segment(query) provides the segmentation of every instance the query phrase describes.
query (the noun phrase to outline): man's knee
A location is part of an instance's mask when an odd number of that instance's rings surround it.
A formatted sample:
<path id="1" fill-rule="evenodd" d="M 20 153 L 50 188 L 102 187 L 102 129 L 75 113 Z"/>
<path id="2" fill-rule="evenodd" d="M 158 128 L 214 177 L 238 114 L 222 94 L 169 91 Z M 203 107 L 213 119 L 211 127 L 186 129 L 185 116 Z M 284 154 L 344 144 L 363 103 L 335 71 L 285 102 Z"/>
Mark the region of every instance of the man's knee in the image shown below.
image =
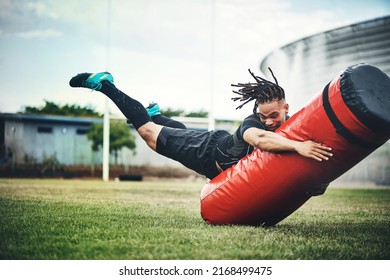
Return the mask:
<path id="1" fill-rule="evenodd" d="M 163 127 L 152 122 L 149 122 L 139 127 L 138 130 L 137 130 L 139 134 L 151 149 L 156 150 L 156 148 L 157 138 L 162 128 Z"/>

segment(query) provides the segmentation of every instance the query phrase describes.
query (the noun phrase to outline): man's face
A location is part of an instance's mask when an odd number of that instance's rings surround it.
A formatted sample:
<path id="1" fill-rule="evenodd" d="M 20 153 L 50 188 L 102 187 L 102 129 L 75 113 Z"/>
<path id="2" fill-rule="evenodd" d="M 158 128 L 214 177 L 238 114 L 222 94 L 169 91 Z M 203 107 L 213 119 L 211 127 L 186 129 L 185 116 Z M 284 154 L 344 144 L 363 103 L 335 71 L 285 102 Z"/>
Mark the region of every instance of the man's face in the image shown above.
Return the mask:
<path id="1" fill-rule="evenodd" d="M 273 101 L 259 104 L 258 107 L 261 122 L 265 124 L 267 130 L 271 131 L 275 131 L 278 128 L 286 121 L 286 117 L 288 113 L 289 105 L 284 101 L 286 100 L 275 100 Z"/>

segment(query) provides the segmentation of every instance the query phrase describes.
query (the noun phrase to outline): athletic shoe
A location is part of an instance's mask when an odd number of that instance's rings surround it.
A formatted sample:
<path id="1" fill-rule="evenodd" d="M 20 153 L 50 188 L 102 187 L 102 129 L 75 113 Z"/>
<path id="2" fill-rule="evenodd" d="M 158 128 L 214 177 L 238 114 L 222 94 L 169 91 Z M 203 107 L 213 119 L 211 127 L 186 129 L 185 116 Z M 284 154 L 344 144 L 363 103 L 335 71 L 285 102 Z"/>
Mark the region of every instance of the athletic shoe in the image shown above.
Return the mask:
<path id="1" fill-rule="evenodd" d="M 149 104 L 148 107 L 146 107 L 147 112 L 150 117 L 156 116 L 161 114 L 159 105 L 157 103 L 153 102 Z"/>
<path id="2" fill-rule="evenodd" d="M 69 83 L 71 87 L 81 87 L 88 88 L 94 90 L 100 90 L 102 86 L 102 82 L 105 81 L 109 82 L 113 84 L 114 83 L 113 76 L 108 72 L 103 72 L 99 73 L 82 73 L 77 75 L 71 79 Z"/>

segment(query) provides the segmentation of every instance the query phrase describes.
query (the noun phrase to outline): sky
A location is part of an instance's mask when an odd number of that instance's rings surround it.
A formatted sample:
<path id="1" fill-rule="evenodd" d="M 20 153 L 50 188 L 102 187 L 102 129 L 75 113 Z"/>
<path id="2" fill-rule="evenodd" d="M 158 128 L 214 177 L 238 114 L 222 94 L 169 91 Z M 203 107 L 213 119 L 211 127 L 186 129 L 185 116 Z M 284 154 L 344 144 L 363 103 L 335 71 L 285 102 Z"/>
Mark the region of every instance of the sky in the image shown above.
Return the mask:
<path id="1" fill-rule="evenodd" d="M 239 105 L 230 100 L 233 96 L 231 84 L 242 82 L 253 82 L 247 70 L 251 69 L 256 75 L 264 76 L 258 68 L 263 58 L 274 50 L 299 39 L 339 27 L 390 15 L 390 0 L 330 0 L 326 1 L 306 0 L 84 0 L 51 1 L 0 0 L 0 112 L 14 113 L 23 110 L 24 106 L 42 106 L 45 99 L 62 105 L 71 104 L 94 107 L 98 112 L 104 112 L 106 105 L 113 116 L 121 116 L 120 110 L 101 93 L 85 89 L 74 89 L 69 86 L 69 79 L 79 73 L 109 71 L 113 74 L 116 86 L 146 106 L 153 101 L 158 102 L 162 108 L 182 109 L 187 112 L 212 109 L 214 118 L 222 119 L 239 120 L 252 112 L 252 106 L 247 106 L 240 110 L 234 110 Z"/>

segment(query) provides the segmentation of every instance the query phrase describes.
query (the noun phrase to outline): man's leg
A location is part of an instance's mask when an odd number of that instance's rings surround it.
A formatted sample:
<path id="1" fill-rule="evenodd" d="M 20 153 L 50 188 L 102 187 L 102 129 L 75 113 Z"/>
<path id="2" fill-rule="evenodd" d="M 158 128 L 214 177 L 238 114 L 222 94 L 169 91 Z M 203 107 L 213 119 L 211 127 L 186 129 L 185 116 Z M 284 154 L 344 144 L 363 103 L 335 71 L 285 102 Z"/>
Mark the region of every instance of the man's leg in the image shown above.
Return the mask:
<path id="1" fill-rule="evenodd" d="M 156 103 L 151 103 L 146 109 L 153 122 L 160 125 L 168 127 L 175 128 L 185 129 L 187 128 L 184 124 L 180 122 L 167 117 L 161 114 L 159 105 Z"/>
<path id="2" fill-rule="evenodd" d="M 199 173 L 208 176 L 208 178 L 212 178 L 219 173 L 215 165 L 214 160 L 209 158 L 214 147 L 213 143 L 216 141 L 211 132 L 185 129 L 178 129 L 162 126 L 152 122 L 146 110 L 141 103 L 127 95 L 115 87 L 113 82 L 113 78 L 110 73 L 98 73 L 94 74 L 88 73 L 83 73 L 72 78 L 69 83 L 71 87 L 82 87 L 100 91 L 110 98 L 114 102 L 129 121 L 136 128 L 138 133 L 148 145 L 152 149 L 162 155 L 177 161 L 181 163 L 185 166 Z"/>
<path id="3" fill-rule="evenodd" d="M 71 87 L 82 87 L 100 91 L 112 100 L 128 120 L 136 129 L 139 134 L 152 150 L 156 150 L 156 146 L 157 138 L 163 126 L 154 123 L 152 121 L 143 105 L 138 101 L 130 97 L 115 87 L 113 83 L 113 77 L 108 73 L 98 73 L 94 74 L 88 73 L 83 73 L 77 75 L 71 79 L 69 83 Z"/>

